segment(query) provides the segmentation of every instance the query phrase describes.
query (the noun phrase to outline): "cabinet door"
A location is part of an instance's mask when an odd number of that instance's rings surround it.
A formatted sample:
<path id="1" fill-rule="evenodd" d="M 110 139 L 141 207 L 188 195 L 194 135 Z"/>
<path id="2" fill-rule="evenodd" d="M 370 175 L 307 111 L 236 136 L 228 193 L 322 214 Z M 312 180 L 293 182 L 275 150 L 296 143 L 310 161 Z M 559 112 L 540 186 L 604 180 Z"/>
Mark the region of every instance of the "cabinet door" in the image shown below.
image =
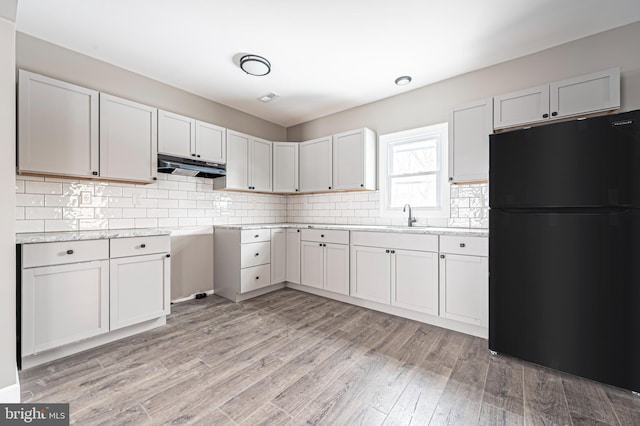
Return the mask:
<path id="1" fill-rule="evenodd" d="M 486 327 L 488 322 L 488 262 L 487 257 L 443 254 L 440 259 L 440 315 L 444 317 L 475 325 Z"/>
<path id="2" fill-rule="evenodd" d="M 26 269 L 22 273 L 22 355 L 25 356 L 101 334 L 109 331 L 109 269 L 108 260 Z"/>
<path id="3" fill-rule="evenodd" d="M 300 165 L 300 192 L 309 192 L 326 191 L 332 189 L 332 141 L 331 137 L 328 137 L 300 143 L 299 151 Z"/>
<path id="4" fill-rule="evenodd" d="M 150 182 L 157 178 L 157 109 L 144 105 L 101 93 L 100 98 L 100 176 L 105 178 L 132 181 Z"/>
<path id="5" fill-rule="evenodd" d="M 255 138 L 251 140 L 250 165 L 250 175 L 251 189 L 256 191 L 267 192 L 272 192 L 272 142 Z"/>
<path id="6" fill-rule="evenodd" d="M 616 109 L 620 107 L 620 71 L 618 67 L 600 72 L 556 82 L 550 84 L 550 103 L 551 117 L 564 117 L 600 111 Z"/>
<path id="7" fill-rule="evenodd" d="M 158 110 L 158 152 L 165 154 L 183 157 L 195 157 L 195 120 L 184 116 L 161 110 Z"/>
<path id="8" fill-rule="evenodd" d="M 301 284 L 323 289 L 324 275 L 324 251 L 321 243 L 305 241 L 301 241 Z"/>
<path id="9" fill-rule="evenodd" d="M 160 317 L 169 313 L 170 261 L 166 254 L 151 255 L 120 258 L 110 260 L 110 329 L 113 330 Z"/>
<path id="10" fill-rule="evenodd" d="M 226 163 L 226 129 L 215 125 L 199 121 L 195 121 L 195 149 L 196 157 L 201 160 L 211 162 L 223 164 Z"/>
<path id="11" fill-rule="evenodd" d="M 287 252 L 286 267 L 286 281 L 298 284 L 300 284 L 300 265 L 301 267 L 300 258 L 301 254 L 300 253 L 301 249 L 300 236 L 301 234 L 299 229 L 287 229 L 286 254 Z"/>
<path id="12" fill-rule="evenodd" d="M 99 127 L 98 107 L 99 97 L 98 92 L 25 71 L 19 70 L 18 102 L 18 161 L 19 171 L 82 177 L 97 176 L 99 171 Z"/>
<path id="13" fill-rule="evenodd" d="M 351 255 L 350 262 L 351 278 L 350 282 L 351 290 L 350 294 L 356 297 L 386 304 L 390 304 L 391 287 L 390 282 L 391 273 L 390 256 L 390 251 L 382 248 L 378 248 L 362 246 L 351 246 Z"/>
<path id="14" fill-rule="evenodd" d="M 349 295 L 349 246 L 340 244 L 325 244 L 324 249 L 324 287 L 326 290 L 346 295 Z"/>
<path id="15" fill-rule="evenodd" d="M 237 132 L 227 131 L 227 164 L 226 187 L 230 189 L 236 189 L 247 190 L 251 189 L 249 183 L 249 171 L 248 167 L 249 161 L 249 153 L 250 137 L 246 135 Z"/>
<path id="16" fill-rule="evenodd" d="M 287 269 L 287 233 L 285 229 L 271 229 L 271 284 L 280 283 L 286 281 Z"/>
<path id="17" fill-rule="evenodd" d="M 481 101 L 453 108 L 451 119 L 449 142 L 449 182 L 465 182 L 487 180 L 489 167 L 489 136 L 493 130 L 493 99 L 486 99 Z"/>
<path id="18" fill-rule="evenodd" d="M 364 142 L 364 135 L 362 130 L 348 132 L 339 134 L 333 136 L 333 189 L 339 190 L 356 189 L 364 188 L 364 155 L 365 151 Z"/>
<path id="19" fill-rule="evenodd" d="M 391 305 L 435 315 L 438 315 L 438 254 L 434 252 L 429 252 L 402 250 L 392 250 L 391 265 L 391 284 L 392 288 Z"/>
<path id="20" fill-rule="evenodd" d="M 544 85 L 494 97 L 494 128 L 496 129 L 549 120 L 549 85 Z"/>
<path id="21" fill-rule="evenodd" d="M 280 193 L 292 193 L 299 192 L 298 179 L 299 168 L 298 165 L 298 155 L 299 143 L 273 142 L 273 191 Z"/>

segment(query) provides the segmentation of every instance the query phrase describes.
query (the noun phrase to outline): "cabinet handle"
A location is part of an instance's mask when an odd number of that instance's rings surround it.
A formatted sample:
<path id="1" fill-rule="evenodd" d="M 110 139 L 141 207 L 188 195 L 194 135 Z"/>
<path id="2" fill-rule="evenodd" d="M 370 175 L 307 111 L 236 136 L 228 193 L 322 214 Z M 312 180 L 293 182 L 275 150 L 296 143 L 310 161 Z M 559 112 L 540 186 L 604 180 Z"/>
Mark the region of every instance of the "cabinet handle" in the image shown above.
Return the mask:
<path id="1" fill-rule="evenodd" d="M 253 236 L 255 237 L 253 238 L 258 238 L 259 236 L 259 234 L 257 234 Z"/>
<path id="2" fill-rule="evenodd" d="M 259 255 L 259 253 L 255 253 L 255 257 L 258 257 Z"/>
<path id="3" fill-rule="evenodd" d="M 385 250 L 386 253 L 390 253 L 390 250 L 386 249 L 388 250 Z"/>
<path id="4" fill-rule="evenodd" d="M 544 113 L 542 117 L 544 118 L 548 118 L 549 116 L 549 114 L 545 113 L 545 115 Z"/>
<path id="5" fill-rule="evenodd" d="M 97 176 L 98 174 L 98 172 L 96 171 L 92 171 L 92 175 Z"/>
<path id="6" fill-rule="evenodd" d="M 146 248 L 146 244 L 141 244 L 140 247 L 142 248 Z"/>
<path id="7" fill-rule="evenodd" d="M 70 255 L 74 253 L 74 251 L 70 249 L 71 250 L 67 250 L 66 253 L 66 254 Z"/>
<path id="8" fill-rule="evenodd" d="M 440 258 L 443 259 L 445 258 L 445 255 L 440 255 Z"/>
<path id="9" fill-rule="evenodd" d="M 467 245 L 465 243 L 461 243 L 458 245 L 462 248 L 463 248 Z"/>
<path id="10" fill-rule="evenodd" d="M 552 114 L 551 115 L 555 117 L 556 116 L 558 115 L 558 112 L 552 112 Z"/>
<path id="11" fill-rule="evenodd" d="M 395 250 L 391 250 L 391 254 L 395 254 Z"/>

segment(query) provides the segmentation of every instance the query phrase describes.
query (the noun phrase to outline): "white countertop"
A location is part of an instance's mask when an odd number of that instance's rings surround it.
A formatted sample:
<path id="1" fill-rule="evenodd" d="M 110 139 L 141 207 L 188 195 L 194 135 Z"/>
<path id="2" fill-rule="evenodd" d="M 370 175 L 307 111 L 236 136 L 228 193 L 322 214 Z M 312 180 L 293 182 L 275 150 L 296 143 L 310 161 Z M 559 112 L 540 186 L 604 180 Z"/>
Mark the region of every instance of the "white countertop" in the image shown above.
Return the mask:
<path id="1" fill-rule="evenodd" d="M 258 224 L 236 225 L 216 225 L 215 228 L 226 229 L 248 230 L 257 229 L 290 228 L 327 229 L 374 232 L 404 233 L 415 234 L 449 235 L 456 236 L 472 236 L 487 237 L 489 232 L 484 228 L 449 228 L 445 227 L 393 226 L 365 225 L 342 225 L 320 224 L 275 223 L 273 224 Z"/>
<path id="2" fill-rule="evenodd" d="M 167 229 L 148 228 L 142 229 L 101 230 L 83 231 L 38 233 L 20 233 L 16 234 L 16 244 L 29 244 L 34 243 L 57 242 L 87 240 L 106 239 L 151 236 L 170 235 L 171 231 Z"/>

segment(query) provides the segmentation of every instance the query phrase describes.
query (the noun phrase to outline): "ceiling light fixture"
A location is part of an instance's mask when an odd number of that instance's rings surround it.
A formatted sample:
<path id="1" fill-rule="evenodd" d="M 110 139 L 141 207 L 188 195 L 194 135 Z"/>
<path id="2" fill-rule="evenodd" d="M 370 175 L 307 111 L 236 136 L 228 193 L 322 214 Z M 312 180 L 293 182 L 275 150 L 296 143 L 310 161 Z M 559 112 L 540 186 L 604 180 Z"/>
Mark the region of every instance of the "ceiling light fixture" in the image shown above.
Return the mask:
<path id="1" fill-rule="evenodd" d="M 260 56 L 256 55 L 244 55 L 240 60 L 240 66 L 243 71 L 248 74 L 256 76 L 263 76 L 269 74 L 271 70 L 271 66 L 270 62 L 266 59 Z"/>
<path id="2" fill-rule="evenodd" d="M 409 84 L 410 82 L 411 84 L 412 78 L 409 76 L 400 76 L 395 80 L 395 84 L 399 86 L 404 86 Z"/>

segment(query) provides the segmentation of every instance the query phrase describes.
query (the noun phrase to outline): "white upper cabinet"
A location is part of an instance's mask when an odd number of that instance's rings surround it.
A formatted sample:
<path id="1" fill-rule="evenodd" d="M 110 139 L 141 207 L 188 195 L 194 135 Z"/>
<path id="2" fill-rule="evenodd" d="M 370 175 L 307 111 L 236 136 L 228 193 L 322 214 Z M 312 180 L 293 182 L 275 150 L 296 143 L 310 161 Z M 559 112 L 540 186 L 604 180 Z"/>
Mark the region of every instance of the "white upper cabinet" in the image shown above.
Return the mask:
<path id="1" fill-rule="evenodd" d="M 227 164 L 226 189 L 234 189 L 267 192 L 272 192 L 272 142 L 257 138 L 237 132 L 228 130 L 227 133 Z"/>
<path id="2" fill-rule="evenodd" d="M 489 136 L 493 130 L 493 98 L 480 101 L 452 108 L 449 143 L 449 181 L 453 183 L 488 180 L 489 156 Z"/>
<path id="3" fill-rule="evenodd" d="M 370 129 L 364 128 L 334 135 L 332 152 L 333 156 L 333 182 L 332 186 L 334 190 L 346 190 L 361 189 L 376 190 L 376 134 Z"/>
<path id="4" fill-rule="evenodd" d="M 99 176 L 99 124 L 98 109 L 99 97 L 98 92 L 22 70 L 19 70 L 18 102 L 18 164 L 19 172 L 39 173 L 83 177 Z"/>
<path id="5" fill-rule="evenodd" d="M 132 181 L 151 182 L 157 179 L 157 110 L 158 109 L 102 93 L 100 97 L 100 176 L 109 179 Z"/>
<path id="6" fill-rule="evenodd" d="M 197 159 L 209 162 L 218 163 L 222 164 L 226 163 L 226 129 L 219 126 L 196 120 L 195 127 L 195 147 L 193 151 L 196 155 Z"/>
<path id="7" fill-rule="evenodd" d="M 540 86 L 494 97 L 494 128 L 498 129 L 522 125 L 560 118 L 616 109 L 620 107 L 620 71 L 618 67 L 602 71 Z"/>
<path id="8" fill-rule="evenodd" d="M 195 124 L 196 120 L 166 111 L 158 110 L 158 152 L 160 153 L 184 157 L 196 157 L 196 153 L 192 150 L 195 145 Z"/>
<path id="9" fill-rule="evenodd" d="M 298 162 L 299 150 L 299 143 L 291 142 L 273 142 L 273 192 L 284 193 L 294 193 L 299 192 L 299 166 Z"/>
<path id="10" fill-rule="evenodd" d="M 582 114 L 586 112 L 593 112 L 620 108 L 620 72 L 619 67 L 550 84 L 550 116 L 558 118 Z"/>
<path id="11" fill-rule="evenodd" d="M 300 192 L 326 192 L 332 189 L 332 136 L 301 142 L 299 147 L 300 171 Z"/>
<path id="12" fill-rule="evenodd" d="M 549 118 L 549 85 L 544 85 L 494 97 L 494 129 L 505 128 L 525 124 L 543 121 Z"/>

